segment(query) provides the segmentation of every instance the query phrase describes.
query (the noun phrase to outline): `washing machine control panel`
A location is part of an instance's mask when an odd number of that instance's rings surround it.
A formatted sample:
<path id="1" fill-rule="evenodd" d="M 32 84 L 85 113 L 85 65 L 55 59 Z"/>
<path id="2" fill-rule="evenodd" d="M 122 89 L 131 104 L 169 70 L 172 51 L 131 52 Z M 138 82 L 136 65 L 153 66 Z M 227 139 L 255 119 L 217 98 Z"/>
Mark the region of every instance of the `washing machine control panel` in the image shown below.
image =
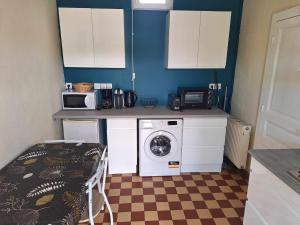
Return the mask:
<path id="1" fill-rule="evenodd" d="M 171 126 L 175 126 L 179 123 L 176 121 L 168 121 L 168 125 Z"/>
<path id="2" fill-rule="evenodd" d="M 143 129 L 147 129 L 164 128 L 182 128 L 182 120 L 143 120 L 140 125 L 140 128 Z"/>

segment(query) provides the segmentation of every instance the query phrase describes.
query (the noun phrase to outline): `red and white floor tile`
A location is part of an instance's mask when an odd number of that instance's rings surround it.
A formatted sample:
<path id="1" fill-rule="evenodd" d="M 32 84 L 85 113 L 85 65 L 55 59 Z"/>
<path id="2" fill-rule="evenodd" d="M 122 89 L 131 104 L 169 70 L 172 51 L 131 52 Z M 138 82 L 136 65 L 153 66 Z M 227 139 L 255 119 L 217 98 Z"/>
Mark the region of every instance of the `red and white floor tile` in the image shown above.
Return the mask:
<path id="1" fill-rule="evenodd" d="M 242 225 L 246 197 L 247 185 L 248 181 L 246 176 L 238 170 L 233 169 L 229 169 L 219 173 L 185 173 L 180 176 L 168 177 L 140 177 L 134 174 L 119 175 L 115 175 L 108 177 L 107 190 L 108 197 L 113 211 L 115 224 L 118 225 Z M 95 219 L 95 224 L 108 224 L 109 220 L 109 216 L 106 208 L 105 213 L 101 212 L 99 216 Z"/>

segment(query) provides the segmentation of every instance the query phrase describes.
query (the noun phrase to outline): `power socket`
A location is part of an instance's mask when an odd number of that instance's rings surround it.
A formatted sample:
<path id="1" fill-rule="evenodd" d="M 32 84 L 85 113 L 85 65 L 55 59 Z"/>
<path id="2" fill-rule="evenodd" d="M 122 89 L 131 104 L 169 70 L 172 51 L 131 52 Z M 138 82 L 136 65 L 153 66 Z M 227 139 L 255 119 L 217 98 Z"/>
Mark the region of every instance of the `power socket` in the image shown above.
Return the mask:
<path id="1" fill-rule="evenodd" d="M 209 83 L 209 89 L 214 90 L 216 90 L 217 88 L 215 83 L 211 83 L 210 85 Z M 218 90 L 221 90 L 222 89 L 222 85 L 223 84 L 219 83 L 218 84 Z"/>
<path id="2" fill-rule="evenodd" d="M 68 90 L 72 90 L 72 83 L 65 83 L 65 89 Z"/>
<path id="3" fill-rule="evenodd" d="M 100 90 L 101 88 L 101 84 L 99 83 L 94 83 L 94 90 Z"/>
<path id="4" fill-rule="evenodd" d="M 106 89 L 112 89 L 112 83 L 106 83 Z"/>
<path id="5" fill-rule="evenodd" d="M 100 83 L 100 89 L 102 90 L 107 89 L 106 86 L 106 84 L 104 83 Z"/>

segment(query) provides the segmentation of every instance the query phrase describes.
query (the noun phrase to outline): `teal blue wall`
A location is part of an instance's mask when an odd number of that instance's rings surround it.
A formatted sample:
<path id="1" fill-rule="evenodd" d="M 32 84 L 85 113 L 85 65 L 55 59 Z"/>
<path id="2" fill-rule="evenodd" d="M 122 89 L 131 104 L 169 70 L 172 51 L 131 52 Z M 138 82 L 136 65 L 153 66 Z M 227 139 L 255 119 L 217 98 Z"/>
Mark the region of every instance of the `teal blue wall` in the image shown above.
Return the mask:
<path id="1" fill-rule="evenodd" d="M 238 41 L 242 10 L 243 0 L 174 0 L 174 10 L 203 10 L 232 11 L 232 18 L 227 65 L 225 69 L 213 70 L 206 69 L 192 70 L 169 70 L 165 69 L 165 46 L 166 18 L 167 12 L 151 11 L 134 11 L 134 31 L 135 35 L 134 40 L 134 54 L 136 70 L 136 91 L 139 97 L 157 97 L 161 105 L 166 104 L 168 93 L 176 91 L 178 86 L 199 86 L 206 87 L 210 83 L 214 81 L 214 72 L 217 71 L 219 75 L 219 80 L 223 85 L 227 84 L 229 88 L 229 97 L 232 93 L 233 82 L 236 60 Z M 126 49 L 126 69 L 97 69 L 75 68 L 64 68 L 66 82 L 94 82 L 113 83 L 113 87 L 119 87 L 123 89 L 131 89 L 131 9 L 131 0 L 57 0 L 58 7 L 118 8 L 125 8 L 125 27 Z M 221 94 L 224 95 L 224 87 Z M 230 109 L 230 105 L 228 105 L 228 110 Z"/>

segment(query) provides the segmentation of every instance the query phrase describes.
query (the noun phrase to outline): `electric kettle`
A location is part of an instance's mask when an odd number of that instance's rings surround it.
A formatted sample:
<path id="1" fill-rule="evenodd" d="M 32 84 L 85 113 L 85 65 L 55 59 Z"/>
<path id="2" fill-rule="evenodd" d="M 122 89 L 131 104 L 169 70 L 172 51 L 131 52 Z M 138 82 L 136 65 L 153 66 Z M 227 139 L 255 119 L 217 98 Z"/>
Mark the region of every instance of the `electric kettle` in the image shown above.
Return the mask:
<path id="1" fill-rule="evenodd" d="M 134 107 L 138 99 L 138 98 L 135 92 L 131 91 L 125 91 L 125 106 L 129 108 Z"/>
<path id="2" fill-rule="evenodd" d="M 114 92 L 114 107 L 117 109 L 121 109 L 125 107 L 124 94 L 123 90 L 122 90 L 119 88 L 117 88 Z"/>

